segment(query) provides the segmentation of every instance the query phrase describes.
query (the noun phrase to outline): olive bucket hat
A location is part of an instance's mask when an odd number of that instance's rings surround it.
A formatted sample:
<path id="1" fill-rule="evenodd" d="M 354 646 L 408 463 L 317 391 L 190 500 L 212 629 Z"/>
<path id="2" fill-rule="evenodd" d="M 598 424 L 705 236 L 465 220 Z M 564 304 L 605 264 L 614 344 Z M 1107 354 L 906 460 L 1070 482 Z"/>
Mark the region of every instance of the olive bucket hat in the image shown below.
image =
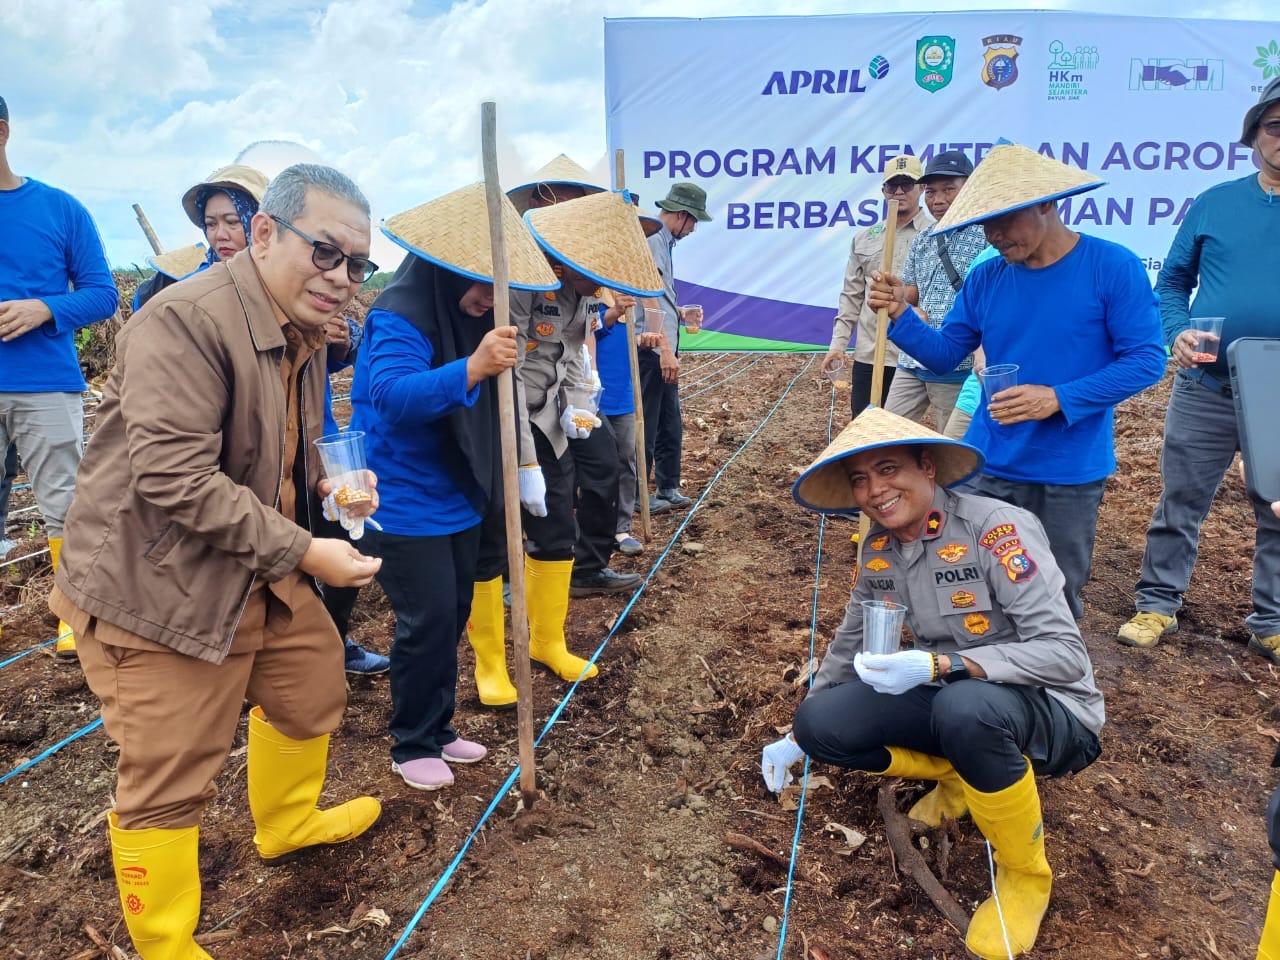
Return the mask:
<path id="1" fill-rule="evenodd" d="M 700 222 L 710 222 L 713 218 L 706 212 L 706 191 L 692 182 L 681 182 L 672 185 L 666 198 L 657 202 L 657 207 L 670 212 L 687 212 Z"/>

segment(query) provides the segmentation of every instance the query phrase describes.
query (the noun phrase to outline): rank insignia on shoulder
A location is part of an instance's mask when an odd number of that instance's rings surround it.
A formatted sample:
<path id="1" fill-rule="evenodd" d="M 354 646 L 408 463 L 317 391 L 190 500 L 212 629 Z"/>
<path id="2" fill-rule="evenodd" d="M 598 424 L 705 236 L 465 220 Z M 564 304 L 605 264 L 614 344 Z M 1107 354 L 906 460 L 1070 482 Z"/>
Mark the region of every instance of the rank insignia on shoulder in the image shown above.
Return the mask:
<path id="1" fill-rule="evenodd" d="M 988 632 L 990 628 L 990 621 L 988 617 L 979 613 L 974 613 L 966 616 L 964 620 L 964 625 L 967 631 L 974 635 L 981 636 Z"/>
<path id="2" fill-rule="evenodd" d="M 961 590 L 952 595 L 950 599 L 953 609 L 964 609 L 974 606 L 976 602 L 976 596 L 971 592 Z"/>
<path id="3" fill-rule="evenodd" d="M 868 545 L 872 550 L 881 551 L 886 549 L 890 537 L 887 535 L 882 535 L 870 541 Z"/>
<path id="4" fill-rule="evenodd" d="M 1016 527 L 1011 523 L 1005 523 L 993 527 L 982 536 L 979 541 L 980 545 L 989 550 L 992 550 L 998 542 L 1008 537 L 1016 535 Z"/>
<path id="5" fill-rule="evenodd" d="M 1018 582 L 1024 582 L 1034 576 L 1037 569 L 1036 564 L 1022 547 L 1010 551 L 999 559 L 1011 581 Z"/>
<path id="6" fill-rule="evenodd" d="M 951 543 L 936 551 L 938 557 L 947 563 L 952 564 L 957 563 L 966 556 L 969 550 L 968 545 L 963 544 Z"/>
<path id="7" fill-rule="evenodd" d="M 944 519 L 943 511 L 937 510 L 931 510 L 927 517 L 925 527 L 927 535 L 936 535 L 940 532 Z"/>
<path id="8" fill-rule="evenodd" d="M 878 573 L 890 568 L 891 564 L 882 558 L 876 557 L 866 563 L 865 566 L 868 570 Z"/>

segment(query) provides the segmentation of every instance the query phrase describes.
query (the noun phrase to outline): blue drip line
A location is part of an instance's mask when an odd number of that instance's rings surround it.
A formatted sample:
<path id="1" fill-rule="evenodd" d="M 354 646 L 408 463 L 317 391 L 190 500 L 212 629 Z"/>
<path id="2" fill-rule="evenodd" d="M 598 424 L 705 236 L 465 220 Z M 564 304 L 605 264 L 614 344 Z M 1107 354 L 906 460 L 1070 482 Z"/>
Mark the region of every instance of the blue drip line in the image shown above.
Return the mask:
<path id="1" fill-rule="evenodd" d="M 0 669 L 1 669 L 37 651 L 57 642 L 62 637 L 58 637 L 39 644 L 27 650 L 0 662 Z M 67 634 L 63 636 L 69 636 L 72 634 Z"/>
<path id="2" fill-rule="evenodd" d="M 814 356 L 809 361 L 792 380 L 766 416 L 716 473 L 693 504 L 640 586 L 632 596 L 590 659 L 590 664 L 595 664 L 610 640 L 617 632 L 642 594 L 717 481 L 770 420 L 794 386 L 813 364 Z M 475 838 L 507 793 L 516 783 L 520 770 L 518 765 L 503 783 L 468 836 L 442 875 L 438 878 L 402 933 L 385 956 L 383 960 L 392 960 L 406 943 L 427 911 L 449 883 Z M 575 693 L 581 681 L 574 682 L 548 719 L 542 731 L 535 740 L 535 747 L 540 744 L 557 720 Z"/>
<path id="3" fill-rule="evenodd" d="M 746 366 L 732 374 L 692 394 L 679 398 L 682 400 L 690 400 L 723 384 L 746 372 L 759 362 L 760 358 L 757 358 Z"/>
<path id="4" fill-rule="evenodd" d="M 810 760 L 806 753 L 801 783 L 802 787 L 790 857 L 776 960 L 781 960 L 786 941 L 793 887 L 793 880 L 799 848 L 807 791 L 803 786 L 807 784 Z M 811 619 L 811 628 L 807 666 L 812 663 L 814 657 L 822 556 L 826 516 L 820 513 Z M 828 446 L 831 441 L 836 391 L 833 390 L 830 402 L 827 436 Z M 810 672 L 807 686 L 812 687 L 813 676 Z"/>
<path id="5" fill-rule="evenodd" d="M 749 358 L 745 356 L 741 356 L 731 360 L 699 378 L 680 385 L 686 388 L 688 388 L 705 382 L 731 369 Z"/>
<path id="6" fill-rule="evenodd" d="M 84 736 L 102 726 L 102 717 L 99 718 L 64 739 L 30 760 L 0 777 L 0 785 L 31 768 L 44 759 L 53 754 L 68 744 Z"/>

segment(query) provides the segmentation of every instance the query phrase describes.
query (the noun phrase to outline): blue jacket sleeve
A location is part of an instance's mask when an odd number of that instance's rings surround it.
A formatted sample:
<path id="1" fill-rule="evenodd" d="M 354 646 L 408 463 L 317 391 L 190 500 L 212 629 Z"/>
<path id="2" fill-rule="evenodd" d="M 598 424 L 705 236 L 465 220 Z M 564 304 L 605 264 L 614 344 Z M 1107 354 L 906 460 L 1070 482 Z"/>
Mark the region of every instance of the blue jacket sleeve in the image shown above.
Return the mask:
<path id="1" fill-rule="evenodd" d="M 1135 257 L 1129 256 L 1124 265 L 1103 264 L 1108 276 L 1099 276 L 1095 280 L 1104 292 L 1105 322 L 1114 347 L 1114 360 L 1088 376 L 1054 386 L 1063 415 L 1070 424 L 1103 411 L 1156 383 L 1164 373 L 1167 359 L 1160 332 L 1160 319 L 1155 296 L 1151 289 L 1145 268 Z"/>
<path id="2" fill-rule="evenodd" d="M 968 294 L 971 290 L 970 280 L 965 282 L 940 328 L 936 330 L 923 320 L 914 308 L 909 307 L 890 327 L 888 335 L 895 345 L 936 374 L 950 373 L 981 344 L 982 329 L 978 311 L 972 308 Z"/>
<path id="3" fill-rule="evenodd" d="M 479 385 L 468 391 L 466 365 L 467 358 L 463 357 L 437 368 L 431 368 L 432 346 L 425 336 L 401 316 L 389 311 L 372 311 L 366 321 L 364 341 L 361 348 L 369 367 L 369 389 L 371 401 L 378 416 L 389 424 L 398 426 L 434 422 L 460 407 L 473 405 L 479 394 Z"/>
<path id="4" fill-rule="evenodd" d="M 118 293 L 96 228 L 89 213 L 78 201 L 68 198 L 66 222 L 68 276 L 73 289 L 67 293 L 41 298 L 53 314 L 53 323 L 59 333 L 69 332 L 111 317 L 118 307 Z"/>
<path id="5" fill-rule="evenodd" d="M 1189 328 L 1189 306 L 1191 294 L 1198 282 L 1200 252 L 1203 241 L 1201 226 L 1203 219 L 1203 197 L 1194 202 L 1177 233 L 1157 279 L 1155 291 L 1159 299 L 1159 307 L 1165 343 L 1171 345 L 1178 334 Z"/>

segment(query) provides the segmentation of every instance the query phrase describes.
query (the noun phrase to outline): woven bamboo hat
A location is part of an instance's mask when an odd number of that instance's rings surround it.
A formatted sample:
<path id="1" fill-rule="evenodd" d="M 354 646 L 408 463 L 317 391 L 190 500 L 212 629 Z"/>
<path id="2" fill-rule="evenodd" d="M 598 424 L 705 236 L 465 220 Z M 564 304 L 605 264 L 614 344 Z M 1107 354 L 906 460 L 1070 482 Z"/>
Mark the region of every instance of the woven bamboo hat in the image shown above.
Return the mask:
<path id="1" fill-rule="evenodd" d="M 205 225 L 196 205 L 197 196 L 202 187 L 234 188 L 247 193 L 254 198 L 257 204 L 261 203 L 268 184 L 267 178 L 255 168 L 241 164 L 221 168 L 213 172 L 204 180 L 188 189 L 183 196 L 182 205 L 191 222 L 203 232 Z"/>
<path id="2" fill-rule="evenodd" d="M 147 258 L 148 262 L 159 272 L 175 280 L 181 280 L 197 270 L 205 262 L 207 251 L 205 244 L 197 244 L 172 250 Z"/>
<path id="3" fill-rule="evenodd" d="M 908 419 L 876 407 L 868 407 L 847 426 L 796 480 L 792 490 L 793 497 L 803 507 L 821 513 L 858 513 L 852 486 L 842 461 L 853 455 L 876 448 L 918 444 L 928 450 L 936 467 L 936 483 L 945 487 L 967 480 L 979 471 L 984 463 L 984 457 L 974 446 L 945 437 Z"/>
<path id="4" fill-rule="evenodd" d="M 507 195 L 521 215 L 528 211 L 531 197 L 546 185 L 565 185 L 582 187 L 588 195 L 603 192 L 605 188 L 592 182 L 591 173 L 564 154 L 561 154 L 535 172 L 531 181 L 507 191 Z"/>
<path id="5" fill-rule="evenodd" d="M 1104 185 L 1104 181 L 1090 173 L 1041 155 L 1023 145 L 1008 143 L 995 146 L 974 170 L 937 226 L 937 231 L 945 232 L 967 226 L 1040 203 L 1088 191 Z"/>
<path id="6" fill-rule="evenodd" d="M 551 206 L 528 211 L 524 218 L 538 243 L 555 258 L 600 285 L 641 297 L 662 296 L 664 286 L 648 246 L 637 209 L 631 202 L 629 194 L 609 191 L 562 202 Z"/>
<path id="7" fill-rule="evenodd" d="M 416 256 L 473 280 L 492 283 L 494 269 L 484 182 L 478 182 L 388 218 L 381 227 L 382 232 L 395 243 Z M 544 291 L 558 289 L 559 282 L 542 252 L 509 200 L 501 197 L 503 230 L 508 260 L 509 286 L 518 289 Z"/>

